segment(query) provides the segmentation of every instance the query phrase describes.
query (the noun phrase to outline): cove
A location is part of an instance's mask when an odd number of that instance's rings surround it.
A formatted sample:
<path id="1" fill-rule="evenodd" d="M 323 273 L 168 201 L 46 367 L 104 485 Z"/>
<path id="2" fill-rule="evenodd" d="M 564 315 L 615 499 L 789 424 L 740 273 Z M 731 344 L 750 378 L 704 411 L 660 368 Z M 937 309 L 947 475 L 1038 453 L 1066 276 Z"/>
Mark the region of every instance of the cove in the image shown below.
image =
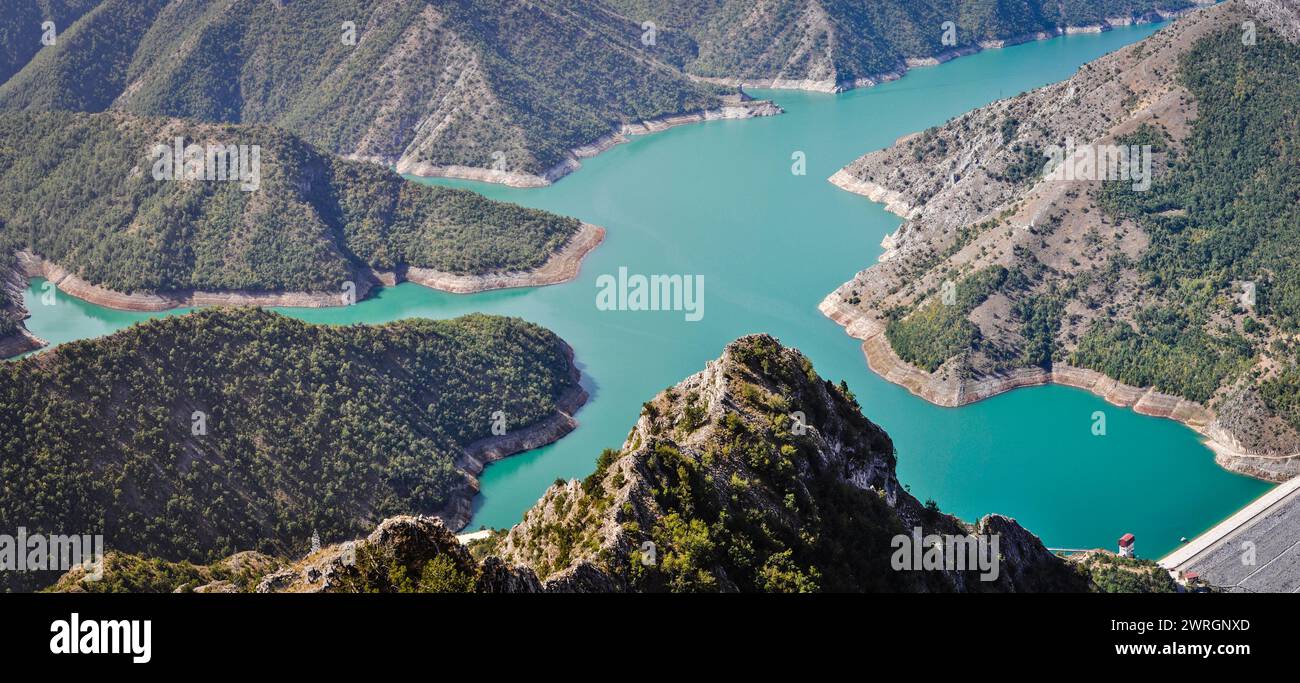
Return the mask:
<path id="1" fill-rule="evenodd" d="M 1080 390 L 1055 386 L 1022 389 L 956 410 L 933 406 L 869 372 L 858 343 L 816 310 L 824 295 L 878 258 L 881 240 L 900 220 L 866 199 L 835 188 L 825 179 L 857 156 L 986 103 L 1068 77 L 1081 64 L 1151 34 L 1157 27 L 1141 25 L 981 52 L 934 68 L 917 69 L 896 82 L 836 95 L 790 91 L 755 91 L 755 96 L 774 99 L 788 113 L 770 118 L 695 124 L 645 136 L 584 161 L 584 168 L 546 188 L 524 190 L 464 181 L 419 180 L 474 189 L 488 196 L 569 215 L 607 228 L 607 241 L 589 256 L 578 279 L 563 285 L 462 295 L 443 294 L 410 283 L 384 289 L 375 297 L 346 308 L 281 310 L 307 321 L 338 324 L 375 323 L 413 317 L 447 318 L 475 311 L 521 317 L 553 329 L 574 347 L 591 399 L 577 417 L 581 427 L 557 443 L 492 465 L 485 472 L 471 528 L 512 526 L 555 479 L 586 476 L 603 448 L 620 446 L 645 401 L 717 357 L 726 343 L 747 333 L 768 332 L 807 354 L 824 378 L 847 381 L 868 417 L 888 430 L 899 452 L 899 477 L 919 499 L 934 498 L 944 510 L 969 521 L 995 511 L 1015 518 L 1053 547 L 1112 547 L 1123 532 L 1137 535 L 1139 555 L 1156 558 L 1226 517 L 1270 486 L 1220 469 L 1195 433 L 1172 421 L 1141 416 Z M 686 321 L 681 311 L 599 310 L 597 278 L 617 275 L 621 267 L 634 274 L 699 274 L 705 283 L 705 313 L 700 321 Z M 114 312 L 59 294 L 56 306 L 40 305 L 41 280 L 34 280 L 26 296 L 31 331 L 54 343 L 101 335 L 157 314 Z M 1097 409 L 1107 413 L 1107 435 L 1092 436 L 1092 415 Z M 807 175 L 791 174 L 795 152 L 806 155 Z"/>

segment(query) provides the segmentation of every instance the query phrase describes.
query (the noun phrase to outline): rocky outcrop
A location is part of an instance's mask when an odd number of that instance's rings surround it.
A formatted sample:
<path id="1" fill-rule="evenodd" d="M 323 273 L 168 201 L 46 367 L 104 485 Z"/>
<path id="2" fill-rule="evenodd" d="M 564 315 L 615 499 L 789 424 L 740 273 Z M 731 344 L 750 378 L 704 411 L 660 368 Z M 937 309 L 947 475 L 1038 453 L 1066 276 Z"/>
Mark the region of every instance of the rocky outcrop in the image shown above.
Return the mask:
<path id="1" fill-rule="evenodd" d="M 1041 592 L 1090 590 L 1089 578 L 1049 552 L 1036 537 L 1008 518 L 994 515 L 971 527 L 912 497 L 896 478 L 894 446 L 882 429 L 863 418 L 851 396 L 817 377 L 805 357 L 763 335 L 730 343 L 720 359 L 648 403 L 622 448 L 602 455 L 591 478 L 554 484 L 515 527 L 462 546 L 439 518 L 402 516 L 386 520 L 365 538 L 324 548 L 260 578 L 256 592 L 323 592 L 439 590 L 452 586 L 464 592 L 554 593 L 693 591 L 810 591 Z M 928 570 L 893 567 L 896 540 L 914 533 L 958 539 L 997 538 L 996 572 L 963 566 Z M 220 583 L 206 591 L 228 590 Z"/>
<path id="2" fill-rule="evenodd" d="M 168 562 L 109 550 L 98 564 L 88 563 L 65 572 L 46 592 L 71 593 L 127 592 L 136 593 L 236 593 L 248 591 L 264 576 L 274 572 L 284 563 L 280 560 L 254 551 L 240 552 L 208 565 L 197 565 L 187 562 Z"/>
<path id="3" fill-rule="evenodd" d="M 540 575 L 547 590 L 584 592 L 686 590 L 752 591 L 829 590 L 980 591 L 1087 590 L 1087 581 L 1046 550 L 1034 536 L 1006 518 L 986 520 L 983 527 L 1001 535 L 1002 555 L 1021 566 L 985 582 L 973 571 L 912 572 L 890 568 L 891 542 L 913 529 L 970 539 L 977 530 L 914 499 L 896 479 L 893 445 L 882 429 L 863 418 L 851 396 L 817 377 L 806 358 L 761 334 L 731 343 L 718 360 L 650 401 L 620 450 L 604 454 L 587 480 L 556 483 L 500 542 L 494 554 Z M 854 570 L 837 560 L 841 543 Z"/>
<path id="4" fill-rule="evenodd" d="M 430 563 L 440 559 L 450 576 L 462 579 L 461 592 L 536 593 L 542 588 L 529 570 L 507 568 L 496 557 L 479 564 L 439 519 L 422 516 L 400 516 L 385 520 L 364 539 L 334 545 L 311 554 L 302 560 L 263 577 L 254 590 L 259 593 L 393 592 L 416 587 L 420 584 L 400 585 L 394 583 L 394 574 L 404 570 L 415 582 Z"/>
<path id="5" fill-rule="evenodd" d="M 487 556 L 480 565 L 476 586 L 478 592 L 489 593 L 542 593 L 544 589 L 534 573 L 527 569 L 518 567 L 513 568 L 509 567 L 500 559 L 494 556 Z"/>
<path id="6" fill-rule="evenodd" d="M 864 196 L 874 202 L 884 204 L 886 210 L 906 219 L 912 213 L 913 208 L 902 191 L 892 190 L 880 184 L 858 177 L 846 169 L 841 169 L 829 178 L 829 182 L 847 191 Z"/>
<path id="7" fill-rule="evenodd" d="M 1272 481 L 1284 481 L 1300 473 L 1300 453 L 1295 450 L 1295 444 L 1300 443 L 1300 437 L 1295 428 L 1268 409 L 1255 387 L 1242 382 L 1216 408 L 1214 418 L 1202 432 L 1208 437 L 1207 445 L 1214 451 L 1216 462 L 1225 468 L 1249 476 Z M 1238 435 L 1250 435 L 1246 443 Z"/>

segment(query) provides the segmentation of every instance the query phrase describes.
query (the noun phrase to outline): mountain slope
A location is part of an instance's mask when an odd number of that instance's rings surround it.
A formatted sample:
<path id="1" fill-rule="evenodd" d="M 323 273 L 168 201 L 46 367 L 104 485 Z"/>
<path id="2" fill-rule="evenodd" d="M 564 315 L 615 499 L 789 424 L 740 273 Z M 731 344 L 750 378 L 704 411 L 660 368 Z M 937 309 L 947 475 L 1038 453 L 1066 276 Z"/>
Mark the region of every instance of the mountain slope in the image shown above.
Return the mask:
<path id="1" fill-rule="evenodd" d="M 736 83 L 835 90 L 895 77 L 908 68 L 1002 44 L 1168 16 L 1197 5 L 1194 0 L 1026 0 L 992 3 L 969 0 L 893 0 L 865 3 L 849 0 L 714 0 L 687 4 L 648 0 L 335 0 L 313 3 L 237 0 L 180 3 L 161 0 L 103 0 L 63 10 L 66 25 L 56 45 L 41 48 L 38 34 L 10 27 L 17 40 L 0 86 L 0 109 L 101 111 L 112 109 L 147 115 L 275 125 L 328 152 L 389 165 L 404 173 L 472 178 L 524 186 L 545 185 L 577 167 L 579 161 L 632 134 L 710 118 L 738 118 L 779 113 L 779 108 L 734 92 Z"/>
<path id="2" fill-rule="evenodd" d="M 602 454 L 595 472 L 583 481 L 555 485 L 498 544 L 495 552 L 509 564 L 529 566 L 552 590 L 717 591 L 1028 591 L 1085 590 L 1087 581 L 1047 551 L 1036 538 L 1005 517 L 990 516 L 974 528 L 917 501 L 897 482 L 893 444 L 882 429 L 863 418 L 852 395 L 818 378 L 807 358 L 764 335 L 736 340 L 704 370 L 649 401 L 623 447 Z M 918 527 L 927 534 L 1000 534 L 1001 572 L 993 581 L 981 581 L 978 571 L 897 571 L 891 567 L 892 538 Z"/>
<path id="3" fill-rule="evenodd" d="M 761 87 L 790 87 L 830 91 L 871 84 L 900 75 L 910 66 L 932 63 L 981 49 L 1050 36 L 1069 30 L 1102 30 L 1114 25 L 1169 17 L 1199 4 L 1188 0 L 1016 0 L 1005 2 L 979 2 L 972 0 L 889 0 L 865 3 L 853 0 L 720 0 L 685 5 L 657 0 L 608 0 L 629 17 L 649 19 L 689 34 L 699 45 L 698 53 L 684 67 L 691 74 L 728 83 L 741 82 Z M 951 21 L 953 32 L 945 37 L 945 23 Z"/>
<path id="4" fill-rule="evenodd" d="M 365 538 L 322 548 L 294 561 L 282 563 L 244 555 L 205 567 L 152 561 L 120 553 L 110 557 L 103 582 L 86 582 L 82 570 L 70 572 L 52 589 L 57 591 L 344 592 L 622 592 L 699 591 L 798 592 L 914 591 L 1021 592 L 1172 589 L 1167 574 L 1148 561 L 1118 568 L 1098 555 L 1069 563 L 1048 552 L 1038 539 L 1008 518 L 992 515 L 973 527 L 917 501 L 897 482 L 893 445 L 882 429 L 863 418 L 852 395 L 818 377 L 805 357 L 762 334 L 730 343 L 719 360 L 648 402 L 623 448 L 600 455 L 595 472 L 583 481 L 557 482 L 514 528 L 462 546 L 435 518 L 404 516 L 387 519 Z M 963 540 L 982 533 L 998 540 L 996 574 L 981 580 L 981 569 L 907 569 L 894 566 L 898 537 L 920 527 L 924 534 L 949 534 Z"/>
<path id="5" fill-rule="evenodd" d="M 455 526 L 467 521 L 477 475 L 487 461 L 554 441 L 573 427 L 571 415 L 585 400 L 568 347 L 551 332 L 520 320 L 477 315 L 446 321 L 411 320 L 379 326 L 319 327 L 254 308 L 209 310 L 149 321 L 104 338 L 70 343 L 36 356 L 0 366 L 0 529 L 26 528 L 30 533 L 103 533 L 106 548 L 169 560 L 209 561 L 245 549 L 283 557 L 303 551 L 314 532 L 327 543 L 354 537 L 388 515 L 412 512 L 439 515 Z M 30 574 L 4 581 L 36 581 Z"/>
<path id="6" fill-rule="evenodd" d="M 1266 11 L 1286 3 L 1232 1 L 1183 18 L 1146 40 L 1085 66 L 1070 80 L 977 110 L 858 160 L 831 178 L 837 185 L 883 202 L 908 220 L 887 241 L 883 259 L 828 296 L 821 308 L 862 340 L 872 369 L 937 403 L 957 406 L 1015 387 L 1052 381 L 1088 388 L 1123 406 L 1182 420 L 1208 436 L 1221 464 L 1251 475 L 1278 480 L 1300 472 L 1300 414 L 1295 407 L 1297 306 L 1296 260 L 1296 107 L 1300 105 L 1300 47 L 1278 36 L 1295 30 L 1295 16 Z M 1151 145 L 1152 184 L 1100 179 L 1067 180 L 1045 174 L 1046 152 L 1070 143 L 1076 150 L 1101 145 Z M 1244 21 L 1256 24 L 1255 43 L 1247 44 Z"/>
<path id="7" fill-rule="evenodd" d="M 595 472 L 584 481 L 557 482 L 515 528 L 461 545 L 435 518 L 403 516 L 387 519 L 364 538 L 322 548 L 287 563 L 245 552 L 209 566 L 155 561 L 120 553 L 110 554 L 102 581 L 86 581 L 82 569 L 67 573 L 51 591 L 340 592 L 634 592 L 687 591 L 805 592 L 908 591 L 1048 592 L 1057 591 L 1168 592 L 1175 588 L 1168 574 L 1151 561 L 1123 560 L 1099 550 L 1065 561 L 1048 552 L 1037 538 L 1009 519 L 992 514 L 973 527 L 940 512 L 933 502 L 921 505 L 896 481 L 894 447 L 885 433 L 862 416 L 852 395 L 818 377 L 805 357 L 766 336 L 750 336 L 729 344 L 719 360 L 649 402 L 621 450 L 602 453 Z M 896 565 L 898 537 L 918 527 L 926 534 L 951 534 L 951 539 L 996 538 L 996 575 L 983 582 L 980 570 L 910 569 Z"/>
<path id="8" fill-rule="evenodd" d="M 12 78 L 0 82 L 0 109 L 11 110 L 44 111 L 55 109 L 82 111 L 101 111 L 107 108 L 126 86 L 128 72 L 134 51 L 162 7 L 169 3 L 164 0 L 107 0 L 96 3 L 73 21 L 55 22 L 58 30 L 57 40 L 52 46 L 39 43 L 40 35 L 32 29 L 41 22 L 32 23 L 18 36 L 17 49 L 29 50 L 39 48 Z"/>
<path id="9" fill-rule="evenodd" d="M 220 0 L 193 3 L 106 0 L 70 28 L 58 45 L 44 50 L 0 88 L 0 108 L 31 110 L 64 109 L 99 111 L 109 108 L 140 114 L 191 118 L 204 121 L 273 124 L 322 149 L 429 175 L 464 175 L 519 184 L 542 184 L 577 165 L 574 151 L 646 120 L 711 111 L 716 115 L 743 116 L 756 112 L 717 86 L 694 83 L 675 68 L 693 49 L 689 42 L 667 34 L 650 49 L 642 43 L 639 25 L 609 12 L 601 4 L 508 0 L 334 0 L 310 3 L 283 3 L 270 0 Z"/>
<path id="10" fill-rule="evenodd" d="M 573 219 L 490 200 L 472 192 L 415 184 L 373 165 L 328 157 L 291 135 L 270 127 L 205 124 L 116 114 L 53 113 L 0 115 L 0 254 L 6 261 L 19 251 L 22 274 L 47 277 L 77 296 L 118 308 L 161 310 L 183 305 L 236 302 L 291 305 L 340 305 L 346 293 L 362 299 L 374 283 L 406 279 L 442 289 L 465 291 L 561 281 L 572 277 L 582 256 L 599 242 L 603 231 Z M 175 178 L 155 175 L 160 166 L 154 147 L 172 148 L 179 137 L 185 145 L 231 148 L 254 180 Z"/>
<path id="11" fill-rule="evenodd" d="M 5 82 L 27 64 L 41 50 L 46 30 L 43 24 L 50 21 L 54 24 L 56 44 L 58 33 L 99 4 L 99 0 L 12 0 L 6 3 L 5 12 L 0 17 L 0 83 Z"/>

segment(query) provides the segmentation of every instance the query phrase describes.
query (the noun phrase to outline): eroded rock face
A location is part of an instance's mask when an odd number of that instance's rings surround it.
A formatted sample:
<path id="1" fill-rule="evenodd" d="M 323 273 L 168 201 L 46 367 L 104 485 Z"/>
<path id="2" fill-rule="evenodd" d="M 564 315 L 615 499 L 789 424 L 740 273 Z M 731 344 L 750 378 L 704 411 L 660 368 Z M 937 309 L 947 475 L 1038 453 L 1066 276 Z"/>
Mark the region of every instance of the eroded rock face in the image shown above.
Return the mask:
<path id="1" fill-rule="evenodd" d="M 452 566 L 468 571 L 475 565 L 467 551 L 437 518 L 421 516 L 400 516 L 386 519 L 364 539 L 333 545 L 312 553 L 295 564 L 267 576 L 257 586 L 257 592 L 348 592 L 368 589 L 381 590 L 385 588 L 396 589 L 388 575 L 390 569 L 399 568 L 418 574 L 425 564 L 439 557 L 450 558 Z"/>
<path id="2" fill-rule="evenodd" d="M 518 567 L 510 568 L 499 557 L 489 556 L 481 563 L 479 576 L 476 586 L 477 592 L 492 593 L 539 593 L 544 591 L 534 572 L 526 568 Z"/>
<path id="3" fill-rule="evenodd" d="M 1087 581 L 1063 561 L 1048 551 L 1039 538 L 1021 526 L 1013 519 L 1001 515 L 993 514 L 985 517 L 978 523 L 976 533 L 980 535 L 996 535 L 999 539 L 999 550 L 1003 557 L 997 589 L 1012 592 L 1050 592 L 1086 590 Z"/>

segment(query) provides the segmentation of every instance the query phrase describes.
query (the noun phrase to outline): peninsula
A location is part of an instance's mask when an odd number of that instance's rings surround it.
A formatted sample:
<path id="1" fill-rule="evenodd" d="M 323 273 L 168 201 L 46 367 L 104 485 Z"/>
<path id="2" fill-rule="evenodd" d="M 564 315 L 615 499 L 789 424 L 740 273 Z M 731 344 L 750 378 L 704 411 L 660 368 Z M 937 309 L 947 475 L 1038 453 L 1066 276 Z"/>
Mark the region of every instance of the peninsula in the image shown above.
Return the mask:
<path id="1" fill-rule="evenodd" d="M 1013 388 L 1051 382 L 1084 388 L 1138 412 L 1180 420 L 1205 435 L 1221 466 L 1275 482 L 1300 473 L 1300 415 L 1297 406 L 1293 255 L 1297 181 L 1274 151 L 1295 145 L 1293 115 L 1300 92 L 1291 74 L 1300 62 L 1296 15 L 1272 0 L 1233 0 L 1185 16 L 1145 40 L 1086 65 L 1071 79 L 984 107 L 865 156 L 835 174 L 830 182 L 880 202 L 906 220 L 884 243 L 885 255 L 823 300 L 821 310 L 861 340 L 869 364 L 878 374 L 939 405 L 960 406 Z M 1152 170 L 1147 179 L 1063 175 L 1047 169 L 1053 150 L 1066 150 L 1072 165 L 1115 148 L 1138 150 Z"/>

